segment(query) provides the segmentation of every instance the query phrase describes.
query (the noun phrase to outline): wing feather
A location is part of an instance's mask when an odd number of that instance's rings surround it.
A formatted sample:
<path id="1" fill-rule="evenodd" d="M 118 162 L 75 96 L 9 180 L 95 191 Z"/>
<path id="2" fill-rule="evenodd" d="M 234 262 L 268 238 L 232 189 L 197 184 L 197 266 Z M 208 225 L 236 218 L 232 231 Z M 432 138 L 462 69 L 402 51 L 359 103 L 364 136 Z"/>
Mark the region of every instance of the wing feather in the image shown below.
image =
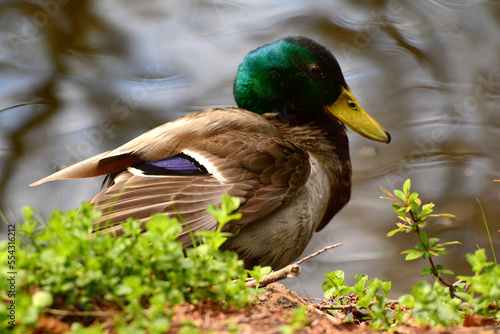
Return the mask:
<path id="1" fill-rule="evenodd" d="M 220 204 L 222 193 L 240 197 L 241 203 L 238 211 L 243 214 L 243 219 L 226 224 L 226 230 L 235 233 L 244 225 L 262 218 L 290 201 L 306 182 L 310 172 L 309 156 L 306 150 L 285 139 L 274 125 L 259 115 L 240 109 L 211 109 L 192 114 L 154 129 L 113 150 L 103 153 L 60 171 L 33 184 L 37 185 L 44 182 L 60 179 L 88 177 L 111 173 L 111 184 L 92 200 L 103 213 L 102 218 L 94 223 L 94 231 L 113 232 L 118 236 L 123 234 L 121 223 L 130 217 L 140 220 L 143 228 L 146 221 L 153 213 L 162 212 L 170 216 L 181 215 L 188 225 L 179 239 L 187 246 L 192 242 L 188 232 L 200 229 L 211 230 L 216 229 L 216 221 L 204 210 L 208 204 Z M 161 160 L 179 156 L 187 156 L 203 168 L 192 175 L 168 175 L 168 171 L 154 175 L 163 166 Z M 153 169 L 149 163 L 155 161 Z"/>
<path id="2" fill-rule="evenodd" d="M 36 186 L 46 182 L 62 179 L 71 179 L 92 177 L 116 173 L 142 161 L 156 161 L 178 154 L 196 142 L 220 133 L 234 130 L 238 130 L 266 134 L 273 136 L 281 136 L 280 132 L 266 120 L 257 114 L 242 109 L 230 108 L 219 108 L 217 109 L 209 109 L 189 114 L 176 120 L 157 127 L 113 150 L 105 152 L 66 168 L 31 184 L 31 186 Z"/>

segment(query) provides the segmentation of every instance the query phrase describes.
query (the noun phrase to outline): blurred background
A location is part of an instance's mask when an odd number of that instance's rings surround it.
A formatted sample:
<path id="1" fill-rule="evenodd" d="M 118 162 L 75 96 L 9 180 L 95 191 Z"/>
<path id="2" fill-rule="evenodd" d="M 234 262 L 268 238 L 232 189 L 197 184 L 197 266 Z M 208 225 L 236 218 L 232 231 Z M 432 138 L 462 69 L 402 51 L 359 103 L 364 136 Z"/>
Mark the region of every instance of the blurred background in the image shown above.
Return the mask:
<path id="1" fill-rule="evenodd" d="M 432 219 L 424 231 L 445 241 L 458 240 L 463 244 L 448 247 L 449 254 L 435 260 L 459 274 L 470 274 L 464 255 L 483 246 L 492 257 L 477 199 L 483 204 L 497 252 L 499 248 L 500 184 L 492 181 L 500 178 L 500 9 L 500 2 L 483 0 L 375 1 L 329 0 L 233 1 L 229 0 L 183 1 L 70 0 L 4 1 L 0 3 L 0 207 L 9 216 L 18 215 L 22 205 L 34 205 L 45 217 L 55 208 L 68 210 L 93 197 L 100 189 L 102 178 L 51 182 L 32 189 L 29 184 L 61 168 L 120 145 L 154 127 L 196 110 L 219 106 L 233 106 L 232 85 L 238 64 L 250 50 L 285 36 L 297 34 L 308 36 L 327 46 L 336 56 L 350 86 L 361 105 L 392 134 L 390 145 L 375 143 L 349 131 L 350 146 L 353 169 L 353 188 L 351 201 L 322 232 L 314 237 L 304 255 L 340 241 L 344 245 L 304 263 L 300 277 L 286 280 L 285 284 L 304 296 L 321 297 L 325 271 L 345 270 L 348 283 L 353 284 L 355 274 L 364 274 L 393 282 L 392 297 L 408 292 L 428 264 L 422 260 L 406 262 L 400 252 L 415 245 L 417 241 L 414 235 L 385 236 L 397 220 L 389 202 L 381 199 L 380 186 L 390 189 L 401 188 L 405 179 L 412 178 L 412 190 L 419 192 L 424 202 L 435 202 L 437 212 L 453 213 L 457 217 Z"/>

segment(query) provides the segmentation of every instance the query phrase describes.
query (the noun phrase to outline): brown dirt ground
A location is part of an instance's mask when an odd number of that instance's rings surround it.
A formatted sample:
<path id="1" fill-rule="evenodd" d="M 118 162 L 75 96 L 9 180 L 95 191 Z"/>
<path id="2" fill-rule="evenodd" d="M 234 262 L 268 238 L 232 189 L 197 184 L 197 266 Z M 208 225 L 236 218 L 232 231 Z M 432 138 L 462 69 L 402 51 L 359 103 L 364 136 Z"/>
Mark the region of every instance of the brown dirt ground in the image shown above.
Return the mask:
<path id="1" fill-rule="evenodd" d="M 376 333 L 363 324 L 345 323 L 340 319 L 319 310 L 280 283 L 274 283 L 267 286 L 268 291 L 259 297 L 259 303 L 255 306 L 237 310 L 233 309 L 225 310 L 214 304 L 201 304 L 197 306 L 184 304 L 176 307 L 172 321 L 171 333 L 178 333 L 188 319 L 192 326 L 201 329 L 203 333 L 212 331 L 216 333 L 281 333 L 280 327 L 289 325 L 293 318 L 291 310 L 300 305 L 305 305 L 308 310 L 308 316 L 310 323 L 294 333 L 333 333 L 372 334 Z M 485 325 L 483 320 L 470 318 L 467 327 L 462 326 L 451 328 L 432 329 L 415 325 L 401 326 L 395 333 L 414 334 L 443 334 L 448 333 L 467 334 L 480 333 L 487 334 L 500 333 L 500 325 Z"/>
<path id="2" fill-rule="evenodd" d="M 281 333 L 281 329 L 290 325 L 294 318 L 291 310 L 299 305 L 303 305 L 307 307 L 310 323 L 292 333 L 331 333 L 372 334 L 376 333 L 363 324 L 345 323 L 340 319 L 320 310 L 279 283 L 273 283 L 267 286 L 267 292 L 259 296 L 257 305 L 240 309 L 231 308 L 227 309 L 221 307 L 213 302 L 205 302 L 195 305 L 185 303 L 173 307 L 174 315 L 171 321 L 171 329 L 169 333 L 179 333 L 190 328 L 198 328 L 203 333 Z M 451 328 L 443 328 L 433 329 L 412 324 L 398 327 L 395 333 L 408 334 L 445 334 L 449 333 L 466 334 L 473 334 L 478 333 L 487 334 L 500 333 L 500 324 L 490 324 L 483 318 L 471 317 L 465 320 L 465 325 Z M 62 333 L 69 330 L 68 319 L 64 322 L 55 316 L 40 318 L 34 333 Z M 108 323 L 112 329 L 114 324 Z M 111 329 L 108 333 L 115 333 Z"/>

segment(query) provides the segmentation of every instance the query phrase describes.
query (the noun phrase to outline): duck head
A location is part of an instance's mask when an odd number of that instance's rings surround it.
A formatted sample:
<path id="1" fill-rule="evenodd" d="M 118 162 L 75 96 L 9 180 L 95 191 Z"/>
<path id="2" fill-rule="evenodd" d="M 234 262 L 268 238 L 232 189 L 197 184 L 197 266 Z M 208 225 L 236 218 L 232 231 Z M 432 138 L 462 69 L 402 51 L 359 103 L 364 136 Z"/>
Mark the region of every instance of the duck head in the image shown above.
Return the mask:
<path id="1" fill-rule="evenodd" d="M 381 125 L 365 112 L 353 95 L 345 80 L 340 67 L 335 57 L 323 46 L 308 38 L 300 36 L 293 36 L 284 38 L 274 43 L 262 46 L 249 53 L 244 59 L 238 69 L 234 85 L 234 96 L 239 107 L 261 114 L 268 113 L 286 113 L 296 115 L 305 115 L 312 117 L 325 113 L 334 116 L 362 136 L 376 141 L 390 143 L 390 135 Z"/>

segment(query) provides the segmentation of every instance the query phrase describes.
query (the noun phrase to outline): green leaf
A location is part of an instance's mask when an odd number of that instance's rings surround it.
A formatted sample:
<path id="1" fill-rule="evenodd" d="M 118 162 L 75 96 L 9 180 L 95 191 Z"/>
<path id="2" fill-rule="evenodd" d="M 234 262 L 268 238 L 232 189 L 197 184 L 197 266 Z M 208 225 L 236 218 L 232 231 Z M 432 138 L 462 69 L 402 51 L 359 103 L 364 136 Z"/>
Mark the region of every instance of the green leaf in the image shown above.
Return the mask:
<path id="1" fill-rule="evenodd" d="M 390 292 L 391 286 L 392 285 L 391 281 L 387 281 L 385 282 L 381 282 L 381 288 L 383 292 L 385 297 L 387 297 L 388 293 Z"/>
<path id="2" fill-rule="evenodd" d="M 424 268 L 426 269 L 422 269 L 421 272 L 421 276 L 429 275 L 433 275 L 434 271 L 432 268 Z"/>
<path id="3" fill-rule="evenodd" d="M 405 258 L 406 261 L 417 259 L 423 257 L 424 253 L 416 251 L 408 253 L 406 257 Z"/>
<path id="4" fill-rule="evenodd" d="M 399 297 L 398 302 L 408 308 L 411 309 L 414 307 L 415 302 L 415 298 L 411 295 L 406 294 Z"/>
<path id="5" fill-rule="evenodd" d="M 51 306 L 53 303 L 53 298 L 51 293 L 47 291 L 38 291 L 34 293 L 32 297 L 31 296 L 33 306 L 34 306 L 40 309 Z"/>
<path id="6" fill-rule="evenodd" d="M 242 218 L 242 213 L 237 213 L 233 214 L 227 216 L 229 220 L 229 221 L 234 220 L 234 221 L 239 220 Z"/>
<path id="7" fill-rule="evenodd" d="M 491 262 L 488 262 L 487 259 L 486 253 L 484 249 L 479 249 L 473 254 L 470 253 L 466 254 L 466 258 L 472 267 L 472 269 L 475 274 L 479 274 L 484 268 L 491 266 L 495 263 Z"/>
<path id="8" fill-rule="evenodd" d="M 396 199 L 389 190 L 381 186 L 380 185 L 380 189 L 388 196 L 390 197 L 382 197 L 380 198 L 391 200 L 393 201 L 396 200 Z"/>
<path id="9" fill-rule="evenodd" d="M 399 253 L 401 254 L 417 253 L 422 253 L 421 251 L 412 249 L 407 249 L 409 250 L 405 250 L 401 252 Z"/>
<path id="10" fill-rule="evenodd" d="M 406 207 L 403 205 L 399 203 L 392 203 L 392 206 L 395 212 L 399 214 L 399 213 L 404 212 L 402 213 L 406 212 Z"/>
<path id="11" fill-rule="evenodd" d="M 428 244 L 427 241 L 428 243 L 428 238 L 426 233 L 422 231 L 420 231 L 419 235 L 423 245 L 424 245 L 424 246 Z"/>
<path id="12" fill-rule="evenodd" d="M 409 202 L 413 202 L 417 199 L 418 199 L 419 194 L 415 192 L 416 193 L 411 193 L 409 197 Z M 418 205 L 420 205 L 420 202 L 414 202 Z"/>
<path id="13" fill-rule="evenodd" d="M 421 209 L 420 216 L 424 219 L 426 219 L 429 214 L 432 213 L 433 210 L 431 209 L 423 209 L 422 211 Z"/>
<path id="14" fill-rule="evenodd" d="M 427 249 L 425 245 L 424 247 L 424 245 L 420 243 L 416 245 L 415 248 L 420 251 L 426 251 Z"/>
<path id="15" fill-rule="evenodd" d="M 386 234 L 387 237 L 390 237 L 396 234 L 397 233 L 402 232 L 406 230 L 405 228 L 397 228 L 399 229 L 395 229 L 391 231 Z"/>
<path id="16" fill-rule="evenodd" d="M 333 272 L 325 273 L 325 277 L 327 280 L 322 284 L 322 288 L 324 292 L 325 298 L 329 298 L 328 299 L 348 294 L 353 291 L 353 287 L 348 287 L 344 279 L 344 272 L 341 270 L 337 270 Z"/>
<path id="17" fill-rule="evenodd" d="M 149 233 L 158 236 L 164 236 L 171 240 L 175 240 L 179 236 L 182 231 L 182 227 L 178 222 L 176 218 L 171 218 L 163 214 L 159 213 L 151 216 L 151 218 L 146 222 L 145 226 L 148 232 Z"/>
<path id="18" fill-rule="evenodd" d="M 21 209 L 21 213 L 25 221 L 27 221 L 31 220 L 34 214 L 34 209 L 31 207 L 27 206 L 23 206 Z"/>
<path id="19" fill-rule="evenodd" d="M 226 194 L 223 194 L 222 197 L 221 209 L 226 213 L 229 214 L 239 208 L 241 202 L 239 198 L 230 196 Z"/>
<path id="20" fill-rule="evenodd" d="M 428 216 L 435 217 L 455 217 L 455 215 L 446 213 L 443 213 L 439 214 L 434 214 Z"/>
<path id="21" fill-rule="evenodd" d="M 436 205 L 434 204 L 431 202 L 432 203 L 424 204 L 422 207 L 423 210 L 426 210 L 431 209 Z"/>
<path id="22" fill-rule="evenodd" d="M 449 245 L 458 244 L 462 244 L 461 242 L 457 241 L 452 241 L 448 242 L 445 242 L 440 245 Z"/>
<path id="23" fill-rule="evenodd" d="M 363 308 L 367 309 L 369 308 L 372 301 L 372 297 L 368 295 L 361 295 L 356 304 L 356 307 L 358 310 Z"/>
<path id="24" fill-rule="evenodd" d="M 403 187 L 403 191 L 405 194 L 409 194 L 410 193 L 411 181 L 412 180 L 408 179 L 404 182 Z"/>
<path id="25" fill-rule="evenodd" d="M 343 271 L 341 270 L 335 270 L 337 271 L 329 272 L 324 274 L 325 278 L 332 284 L 337 286 L 341 285 L 345 285 L 345 275 Z"/>
<path id="26" fill-rule="evenodd" d="M 406 196 L 405 193 L 404 193 L 400 190 L 396 189 L 395 191 L 394 189 L 394 194 L 395 194 L 397 198 L 402 199 L 400 200 L 404 201 L 406 200 Z"/>
<path id="27" fill-rule="evenodd" d="M 257 289 L 259 287 L 259 283 L 262 278 L 263 277 L 271 272 L 272 268 L 269 266 L 262 267 L 260 266 L 254 266 L 252 270 L 246 270 L 249 275 L 256 281 L 256 285 Z"/>
<path id="28" fill-rule="evenodd" d="M 232 220 L 238 220 L 242 217 L 241 213 L 231 214 L 233 211 L 237 210 L 240 204 L 240 198 L 232 197 L 228 195 L 224 194 L 222 197 L 221 207 L 220 208 L 214 205 L 208 205 L 205 210 L 210 213 L 217 220 L 218 224 L 218 232 L 222 231 L 223 226 Z"/>
<path id="29" fill-rule="evenodd" d="M 439 271 L 441 272 L 439 273 L 444 274 L 455 275 L 453 271 L 446 269 L 444 269 Z"/>
<path id="30" fill-rule="evenodd" d="M 437 238 L 429 238 L 429 247 L 431 247 L 435 244 L 441 239 Z"/>
<path id="31" fill-rule="evenodd" d="M 429 251 L 433 253 L 433 255 L 438 256 L 440 254 L 447 254 L 447 253 L 444 249 L 443 247 L 435 246 Z"/>

